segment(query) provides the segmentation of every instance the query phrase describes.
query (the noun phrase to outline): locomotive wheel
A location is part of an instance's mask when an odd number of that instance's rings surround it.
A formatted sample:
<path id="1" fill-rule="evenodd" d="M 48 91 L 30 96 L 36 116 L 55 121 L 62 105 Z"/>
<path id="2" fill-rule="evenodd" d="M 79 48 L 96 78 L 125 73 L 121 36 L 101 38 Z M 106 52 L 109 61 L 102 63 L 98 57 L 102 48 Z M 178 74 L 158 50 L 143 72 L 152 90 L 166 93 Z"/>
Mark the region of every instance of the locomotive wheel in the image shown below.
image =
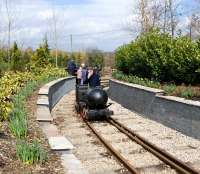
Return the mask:
<path id="1" fill-rule="evenodd" d="M 75 104 L 75 108 L 77 113 L 80 113 L 80 106 L 77 104 Z"/>
<path id="2" fill-rule="evenodd" d="M 81 115 L 82 119 L 86 120 L 84 119 L 87 119 L 86 115 L 87 113 L 87 109 L 83 108 L 82 109 L 80 112 L 80 117 Z"/>

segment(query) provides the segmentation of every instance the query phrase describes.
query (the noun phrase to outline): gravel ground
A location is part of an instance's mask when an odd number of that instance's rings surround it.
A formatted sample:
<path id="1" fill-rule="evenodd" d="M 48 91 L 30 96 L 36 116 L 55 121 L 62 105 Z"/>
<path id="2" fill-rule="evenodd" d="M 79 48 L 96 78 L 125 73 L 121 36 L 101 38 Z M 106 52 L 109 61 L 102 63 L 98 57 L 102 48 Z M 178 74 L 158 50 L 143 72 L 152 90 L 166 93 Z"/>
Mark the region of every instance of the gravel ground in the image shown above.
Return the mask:
<path id="1" fill-rule="evenodd" d="M 82 163 L 85 169 L 92 174 L 102 173 L 106 174 L 119 173 L 128 173 L 121 165 L 117 163 L 115 159 L 110 155 L 99 141 L 81 120 L 74 110 L 75 95 L 73 91 L 63 97 L 61 101 L 57 104 L 52 113 L 55 119 L 55 124 L 57 124 L 62 134 L 66 136 L 76 148 L 72 151 L 75 155 Z M 165 150 L 184 162 L 199 170 L 200 168 L 200 141 L 184 135 L 161 124 L 143 117 L 131 111 L 124 108 L 116 102 L 109 100 L 114 104 L 109 108 L 114 111 L 113 118 L 118 120 L 120 122 L 136 132 L 140 135 L 159 147 Z M 93 123 L 93 125 L 112 145 L 115 148 L 130 161 L 130 163 L 137 167 L 140 172 L 147 174 L 172 174 L 177 173 L 168 166 L 138 145 L 130 141 L 129 138 L 122 134 L 115 128 L 103 122 L 99 123 Z"/>
<path id="2" fill-rule="evenodd" d="M 111 100 L 109 102 L 115 103 L 109 108 L 114 111 L 114 115 L 112 117 L 136 132 L 143 137 L 154 144 L 168 152 L 180 160 L 184 162 L 189 164 L 195 168 L 200 171 L 200 141 L 191 137 L 184 135 L 177 131 L 167 127 L 161 124 L 151 120 L 147 118 L 145 118 L 127 109 L 126 109 L 119 104 Z"/>
<path id="3" fill-rule="evenodd" d="M 127 136 L 120 132 L 114 127 L 108 123 L 102 123 L 96 122 L 98 123 L 93 123 L 93 125 L 98 132 L 108 141 L 109 141 L 113 148 L 117 150 L 123 156 L 128 160 L 130 164 L 131 164 L 135 167 L 142 173 L 148 174 L 161 173 L 173 174 L 177 172 L 170 168 L 161 161 L 156 157 L 150 153 L 148 152 L 141 146 L 129 139 Z"/>
<path id="4" fill-rule="evenodd" d="M 82 162 L 83 166 L 89 173 L 94 174 L 115 174 L 119 173 L 123 174 L 128 174 L 128 172 L 108 153 L 104 147 L 99 141 L 87 127 L 77 115 L 74 109 L 75 95 L 74 91 L 64 96 L 60 101 L 55 107 L 52 112 L 52 114 L 55 119 L 55 124 L 59 126 L 58 127 L 61 132 L 61 134 L 65 135 L 72 143 L 75 147 L 73 151 L 74 155 Z"/>

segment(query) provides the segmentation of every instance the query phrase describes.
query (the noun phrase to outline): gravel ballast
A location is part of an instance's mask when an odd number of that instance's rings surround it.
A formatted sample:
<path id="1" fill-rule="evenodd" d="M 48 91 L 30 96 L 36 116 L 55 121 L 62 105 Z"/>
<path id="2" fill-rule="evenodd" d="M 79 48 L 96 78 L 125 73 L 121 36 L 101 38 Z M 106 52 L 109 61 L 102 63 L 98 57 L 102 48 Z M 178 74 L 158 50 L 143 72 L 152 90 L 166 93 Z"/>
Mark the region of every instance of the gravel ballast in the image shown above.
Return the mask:
<path id="1" fill-rule="evenodd" d="M 177 131 L 167 127 L 161 124 L 144 117 L 127 109 L 123 107 L 119 104 L 111 100 L 109 102 L 115 103 L 110 107 L 114 112 L 114 114 L 112 117 L 129 128 L 136 132 L 141 136 L 145 138 L 152 143 L 168 152 L 180 160 L 184 162 L 189 164 L 200 171 L 200 141 L 191 137 L 185 135 Z"/>
<path id="2" fill-rule="evenodd" d="M 129 173 L 110 155 L 104 147 L 99 141 L 92 133 L 77 115 L 74 108 L 75 99 L 75 95 L 74 90 L 63 97 L 60 101 L 55 107 L 52 112 L 52 114 L 55 119 L 55 123 L 58 127 L 62 135 L 66 136 L 68 139 L 74 146 L 73 154 L 81 161 L 83 166 L 89 173 L 94 174 L 98 174 L 102 173 L 107 174 L 115 174 L 119 173 L 123 174 L 125 170 L 127 174 Z"/>
<path id="3" fill-rule="evenodd" d="M 128 173 L 110 154 L 93 134 L 82 121 L 76 113 L 74 108 L 75 98 L 75 92 L 73 91 L 63 97 L 53 110 L 52 114 L 55 120 L 54 122 L 58 127 L 62 135 L 66 136 L 76 148 L 72 152 L 82 163 L 83 167 L 91 174 L 103 173 L 107 174 L 108 173 Z M 114 115 L 112 117 L 136 132 L 141 136 L 145 138 L 152 143 L 168 152 L 177 158 L 199 170 L 200 168 L 200 141 L 184 135 L 161 124 L 146 118 L 123 107 L 114 101 L 108 101 L 114 104 L 109 108 L 114 111 Z M 142 173 L 155 174 L 159 173 L 172 174 L 176 173 L 176 172 L 157 158 L 142 148 L 142 147 L 135 143 L 130 141 L 129 138 L 122 134 L 115 128 L 109 125 L 105 121 L 100 123 L 93 123 L 93 126 L 100 132 L 102 136 L 110 142 L 112 146 L 128 159 L 130 163 L 134 165 Z"/>

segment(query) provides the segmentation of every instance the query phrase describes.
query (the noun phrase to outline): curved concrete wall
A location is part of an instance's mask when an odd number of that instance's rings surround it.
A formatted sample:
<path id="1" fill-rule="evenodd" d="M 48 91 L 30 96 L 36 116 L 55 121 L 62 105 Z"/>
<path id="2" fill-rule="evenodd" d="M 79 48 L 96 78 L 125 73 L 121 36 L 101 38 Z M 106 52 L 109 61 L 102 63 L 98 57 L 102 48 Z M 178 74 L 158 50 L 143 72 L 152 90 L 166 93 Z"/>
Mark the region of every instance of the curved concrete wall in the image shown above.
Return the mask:
<path id="1" fill-rule="evenodd" d="M 40 121 L 51 121 L 53 120 L 50 113 L 53 108 L 57 103 L 65 94 L 74 89 L 75 89 L 75 85 L 76 81 L 74 77 L 68 77 L 64 78 L 61 78 L 57 80 L 55 80 L 45 85 L 41 88 L 40 89 L 38 93 L 37 108 L 37 120 Z"/>
<path id="2" fill-rule="evenodd" d="M 74 89 L 75 89 L 75 78 L 69 78 L 61 80 L 60 79 L 59 83 L 56 83 L 52 86 L 51 87 L 49 91 L 49 96 L 50 110 L 52 110 L 52 109 L 63 96 L 70 91 Z"/>
<path id="3" fill-rule="evenodd" d="M 110 98 L 121 104 L 121 105 L 142 115 L 146 117 L 159 122 L 167 126 L 177 130 L 187 135 L 200 139 L 200 102 L 196 101 L 188 100 L 178 97 L 168 96 L 164 96 L 162 90 L 155 89 L 123 82 L 116 80 L 110 80 L 109 87 L 109 92 Z"/>
<path id="4" fill-rule="evenodd" d="M 38 123 L 44 134 L 45 134 L 49 144 L 51 150 L 56 151 L 60 151 L 62 164 L 65 169 L 68 173 L 69 170 L 65 164 L 65 160 L 69 160 L 70 157 L 74 157 L 69 153 L 69 158 L 68 155 L 66 158 L 66 151 L 70 152 L 68 151 L 74 148 L 70 141 L 64 136 L 62 135 L 56 125 L 52 122 L 54 118 L 52 117 L 51 112 L 51 111 L 58 101 L 67 93 L 74 89 L 75 89 L 75 78 L 73 77 L 68 77 L 66 78 L 62 78 L 51 82 L 40 88 L 38 95 L 37 108 L 37 112 L 36 114 Z M 74 160 L 76 158 L 70 158 L 70 160 Z"/>

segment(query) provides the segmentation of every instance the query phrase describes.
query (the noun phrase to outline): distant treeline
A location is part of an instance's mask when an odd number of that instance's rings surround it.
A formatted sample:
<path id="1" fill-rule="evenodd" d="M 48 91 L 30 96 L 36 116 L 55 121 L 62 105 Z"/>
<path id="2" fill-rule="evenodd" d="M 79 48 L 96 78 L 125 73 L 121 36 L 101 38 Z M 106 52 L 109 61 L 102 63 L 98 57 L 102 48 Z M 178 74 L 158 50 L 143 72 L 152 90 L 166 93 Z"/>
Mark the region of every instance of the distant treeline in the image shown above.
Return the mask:
<path id="1" fill-rule="evenodd" d="M 101 68 L 105 66 L 105 64 L 109 66 L 114 63 L 113 62 L 113 58 L 112 54 L 104 53 L 101 51 L 97 49 L 90 49 L 89 51 L 85 52 L 73 52 L 72 54 L 65 51 L 57 50 L 50 50 L 49 47 L 47 39 L 44 39 L 43 43 L 39 45 L 39 47 L 35 50 L 31 49 L 33 48 L 21 49 L 19 48 L 17 42 L 14 42 L 13 46 L 9 49 L 5 47 L 0 48 L 0 76 L 1 76 L 7 71 L 23 71 L 30 70 L 35 67 L 44 67 L 48 65 L 49 64 L 56 66 L 56 54 L 57 56 L 57 66 L 62 68 L 66 67 L 67 61 L 70 59 L 74 59 L 78 67 L 81 63 L 85 63 L 89 66 L 94 66 L 99 67 Z"/>

